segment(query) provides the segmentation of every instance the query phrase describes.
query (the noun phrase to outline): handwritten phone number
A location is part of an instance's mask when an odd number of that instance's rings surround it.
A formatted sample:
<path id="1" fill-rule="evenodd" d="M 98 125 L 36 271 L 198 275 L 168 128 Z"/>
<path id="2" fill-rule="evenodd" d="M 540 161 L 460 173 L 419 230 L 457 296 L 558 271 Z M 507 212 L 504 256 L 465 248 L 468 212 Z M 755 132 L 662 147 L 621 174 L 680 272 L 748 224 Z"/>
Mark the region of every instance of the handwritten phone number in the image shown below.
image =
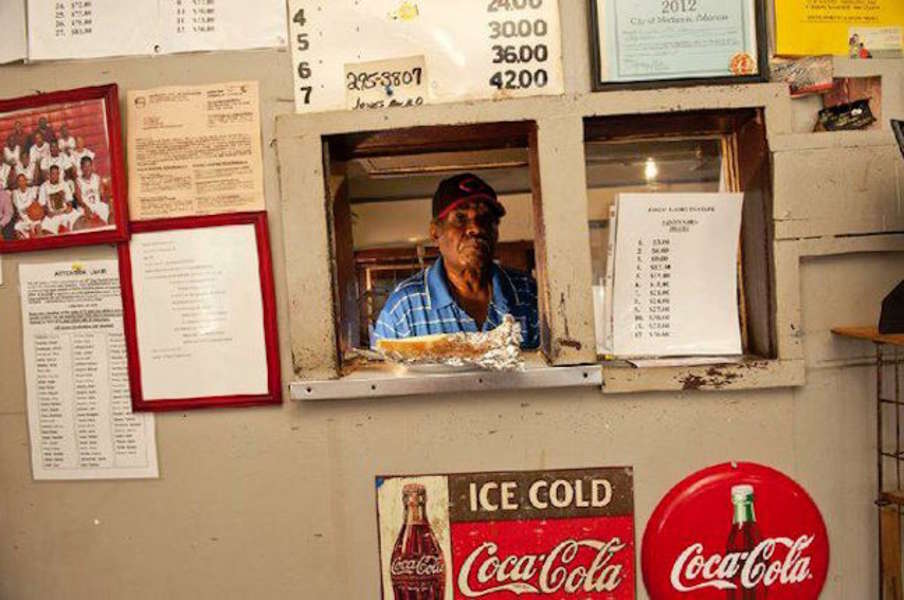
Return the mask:
<path id="1" fill-rule="evenodd" d="M 350 72 L 346 73 L 346 86 L 348 90 L 357 91 L 363 91 L 373 89 L 377 87 L 386 88 L 408 86 L 412 85 L 419 86 L 422 80 L 422 67 L 416 67 L 408 70 L 396 71 Z"/>

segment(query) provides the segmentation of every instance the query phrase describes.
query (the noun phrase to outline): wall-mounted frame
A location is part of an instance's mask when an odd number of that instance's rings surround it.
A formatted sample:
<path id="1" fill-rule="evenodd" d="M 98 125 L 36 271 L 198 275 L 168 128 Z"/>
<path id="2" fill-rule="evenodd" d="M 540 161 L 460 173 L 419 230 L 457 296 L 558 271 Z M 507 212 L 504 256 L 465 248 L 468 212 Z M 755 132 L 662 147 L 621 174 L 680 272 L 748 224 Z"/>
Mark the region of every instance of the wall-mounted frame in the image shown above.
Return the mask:
<path id="1" fill-rule="evenodd" d="M 121 242 L 128 239 L 128 219 L 117 85 L 113 84 L 0 100 L 0 143 L 4 148 L 0 160 L 0 253 L 17 252 L 96 244 Z"/>
<path id="2" fill-rule="evenodd" d="M 628 0 L 589 0 L 592 65 L 592 86 L 595 92 L 612 89 L 747 83 L 767 81 L 768 77 L 768 51 L 765 0 L 658 0 L 647 2 Z"/>
<path id="3" fill-rule="evenodd" d="M 265 212 L 153 220 L 134 223 L 131 242 L 119 246 L 119 264 L 132 406 L 135 411 L 159 411 L 217 407 L 237 407 L 281 403 L 281 381 L 271 253 Z"/>

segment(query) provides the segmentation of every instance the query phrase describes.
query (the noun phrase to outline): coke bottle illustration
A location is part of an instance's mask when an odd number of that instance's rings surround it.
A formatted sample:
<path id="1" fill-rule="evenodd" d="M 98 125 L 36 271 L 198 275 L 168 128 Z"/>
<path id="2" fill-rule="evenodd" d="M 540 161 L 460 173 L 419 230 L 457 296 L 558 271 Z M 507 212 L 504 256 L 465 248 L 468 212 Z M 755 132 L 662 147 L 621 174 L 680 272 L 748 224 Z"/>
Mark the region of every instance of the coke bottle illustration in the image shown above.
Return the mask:
<path id="1" fill-rule="evenodd" d="M 731 499 L 733 506 L 733 521 L 727 543 L 726 554 L 739 553 L 748 553 L 744 558 L 751 553 L 762 540 L 762 536 L 757 525 L 754 507 L 754 488 L 750 485 L 736 485 L 731 488 Z M 746 560 L 741 560 L 738 564 L 737 571 L 731 580 L 736 589 L 728 589 L 726 593 L 727 600 L 762 600 L 766 598 L 766 587 L 761 583 L 752 588 L 745 587 L 742 582 L 741 572 Z"/>
<path id="2" fill-rule="evenodd" d="M 426 490 L 423 485 L 410 484 L 403 487 L 402 496 L 404 511 L 403 525 L 394 547 L 391 559 L 391 581 L 395 600 L 444 600 L 446 566 L 441 548 L 430 526 L 426 512 Z"/>

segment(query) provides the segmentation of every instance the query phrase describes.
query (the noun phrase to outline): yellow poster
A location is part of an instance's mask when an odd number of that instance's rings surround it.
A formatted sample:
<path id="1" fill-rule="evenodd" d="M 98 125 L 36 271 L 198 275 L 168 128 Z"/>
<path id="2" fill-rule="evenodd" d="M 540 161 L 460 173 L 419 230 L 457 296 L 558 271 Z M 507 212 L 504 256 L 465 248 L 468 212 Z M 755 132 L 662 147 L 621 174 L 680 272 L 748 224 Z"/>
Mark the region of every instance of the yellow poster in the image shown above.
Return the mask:
<path id="1" fill-rule="evenodd" d="M 776 16 L 777 54 L 789 56 L 820 55 L 824 54 L 848 56 L 860 58 L 900 56 L 902 48 L 902 32 L 904 28 L 904 0 L 775 0 Z"/>

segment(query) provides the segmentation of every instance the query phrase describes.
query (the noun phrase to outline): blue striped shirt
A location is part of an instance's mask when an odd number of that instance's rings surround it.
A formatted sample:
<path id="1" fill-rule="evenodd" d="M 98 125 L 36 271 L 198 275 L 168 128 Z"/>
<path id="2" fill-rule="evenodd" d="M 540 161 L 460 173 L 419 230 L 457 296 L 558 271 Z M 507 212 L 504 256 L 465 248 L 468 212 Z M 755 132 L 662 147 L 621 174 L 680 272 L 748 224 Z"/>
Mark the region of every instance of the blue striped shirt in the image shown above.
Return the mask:
<path id="1" fill-rule="evenodd" d="M 450 291 L 441 257 L 433 265 L 400 283 L 389 297 L 380 314 L 373 331 L 372 346 L 381 338 L 396 339 L 443 333 L 490 331 L 500 324 L 506 314 L 510 314 L 520 323 L 523 340 L 521 348 L 532 349 L 539 346 L 539 326 L 536 282 L 529 274 L 505 268 L 494 263 L 492 277 L 492 295 L 483 327 L 479 329 L 475 320 L 456 303 Z"/>

